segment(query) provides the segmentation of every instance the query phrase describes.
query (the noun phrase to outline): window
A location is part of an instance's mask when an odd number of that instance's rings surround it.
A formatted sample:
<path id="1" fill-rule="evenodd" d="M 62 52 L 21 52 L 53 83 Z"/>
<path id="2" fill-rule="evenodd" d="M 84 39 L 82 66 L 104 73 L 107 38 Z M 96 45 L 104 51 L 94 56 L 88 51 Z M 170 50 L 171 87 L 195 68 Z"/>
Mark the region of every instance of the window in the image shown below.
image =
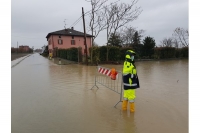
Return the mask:
<path id="1" fill-rule="evenodd" d="M 48 41 L 50 46 L 51 43 L 51 40 Z"/>
<path id="2" fill-rule="evenodd" d="M 63 41 L 60 39 L 58 39 L 58 44 L 63 44 Z"/>
<path id="3" fill-rule="evenodd" d="M 71 40 L 71 45 L 75 45 L 75 40 Z"/>
<path id="4" fill-rule="evenodd" d="M 72 39 L 74 39 L 74 36 L 72 36 Z"/>
<path id="5" fill-rule="evenodd" d="M 58 37 L 61 38 L 61 36 Z"/>

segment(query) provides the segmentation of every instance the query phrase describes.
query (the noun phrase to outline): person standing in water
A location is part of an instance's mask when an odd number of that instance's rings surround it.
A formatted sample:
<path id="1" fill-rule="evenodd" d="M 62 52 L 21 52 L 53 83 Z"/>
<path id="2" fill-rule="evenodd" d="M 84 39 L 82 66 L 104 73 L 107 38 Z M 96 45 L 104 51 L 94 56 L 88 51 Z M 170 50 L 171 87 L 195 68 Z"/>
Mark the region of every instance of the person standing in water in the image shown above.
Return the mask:
<path id="1" fill-rule="evenodd" d="M 123 97 L 122 110 L 127 110 L 127 106 L 129 101 L 130 107 L 130 112 L 135 112 L 135 97 L 136 99 L 135 89 L 139 88 L 139 80 L 137 74 L 136 67 L 134 63 L 135 62 L 134 59 L 135 55 L 136 55 L 134 51 L 132 50 L 127 50 L 125 54 L 125 59 L 123 67 L 123 79 L 124 93 Z"/>

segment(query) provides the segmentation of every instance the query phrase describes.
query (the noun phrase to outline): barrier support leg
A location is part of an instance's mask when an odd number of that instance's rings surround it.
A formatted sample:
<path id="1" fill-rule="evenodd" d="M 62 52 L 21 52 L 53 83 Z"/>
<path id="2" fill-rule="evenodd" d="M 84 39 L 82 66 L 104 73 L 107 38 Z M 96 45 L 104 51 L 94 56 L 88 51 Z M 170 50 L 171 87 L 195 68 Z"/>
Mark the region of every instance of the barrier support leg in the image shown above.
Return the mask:
<path id="1" fill-rule="evenodd" d="M 119 101 L 114 107 L 116 108 L 117 104 L 120 102 L 121 102 L 123 101 Z"/>
<path id="2" fill-rule="evenodd" d="M 96 75 L 95 77 L 95 85 L 90 89 L 91 91 L 94 86 L 96 86 L 98 91 L 99 88 L 96 84 Z"/>
<path id="3" fill-rule="evenodd" d="M 99 87 L 95 84 L 90 90 L 92 90 L 93 87 L 96 86 L 98 91 Z"/>

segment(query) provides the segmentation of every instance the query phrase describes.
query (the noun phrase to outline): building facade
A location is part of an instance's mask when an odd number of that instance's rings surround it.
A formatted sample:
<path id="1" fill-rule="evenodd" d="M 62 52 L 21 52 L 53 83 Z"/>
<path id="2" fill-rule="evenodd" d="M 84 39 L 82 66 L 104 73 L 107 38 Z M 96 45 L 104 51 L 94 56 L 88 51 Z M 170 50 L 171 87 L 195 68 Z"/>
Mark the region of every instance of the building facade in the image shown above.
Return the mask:
<path id="1" fill-rule="evenodd" d="M 54 57 L 56 49 L 67 49 L 73 47 L 77 48 L 81 47 L 82 49 L 82 55 L 84 55 L 86 50 L 85 51 L 84 38 L 84 33 L 74 30 L 73 26 L 72 28 L 70 28 L 62 30 L 49 33 L 48 34 L 46 37 L 48 42 L 48 45 L 49 53 L 52 53 Z M 86 34 L 86 38 L 87 50 L 89 54 L 89 49 L 92 45 L 92 35 Z"/>
<path id="2" fill-rule="evenodd" d="M 29 52 L 30 51 L 30 47 L 29 46 L 25 46 L 21 45 L 23 46 L 19 46 L 19 52 Z"/>

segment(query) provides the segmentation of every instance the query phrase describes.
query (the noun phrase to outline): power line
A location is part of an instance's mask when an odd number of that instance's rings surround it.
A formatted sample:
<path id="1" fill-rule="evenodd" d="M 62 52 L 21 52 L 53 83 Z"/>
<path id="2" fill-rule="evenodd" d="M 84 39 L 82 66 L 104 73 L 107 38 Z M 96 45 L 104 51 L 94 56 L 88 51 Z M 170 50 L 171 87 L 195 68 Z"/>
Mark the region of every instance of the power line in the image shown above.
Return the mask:
<path id="1" fill-rule="evenodd" d="M 75 21 L 70 27 L 74 27 L 82 18 L 82 16 L 78 18 L 79 19 Z"/>
<path id="2" fill-rule="evenodd" d="M 82 18 L 82 14 L 81 16 L 69 27 L 74 27 L 77 23 L 78 25 L 78 23 Z M 91 10 L 88 11 L 84 13 L 85 16 L 89 15 L 89 12 L 93 11 Z M 119 0 L 115 2 L 110 4 L 111 5 L 107 5 L 107 7 L 118 2 L 119 1 L 121 0 Z M 100 10 L 104 8 L 103 6 L 102 8 L 98 9 Z"/>

